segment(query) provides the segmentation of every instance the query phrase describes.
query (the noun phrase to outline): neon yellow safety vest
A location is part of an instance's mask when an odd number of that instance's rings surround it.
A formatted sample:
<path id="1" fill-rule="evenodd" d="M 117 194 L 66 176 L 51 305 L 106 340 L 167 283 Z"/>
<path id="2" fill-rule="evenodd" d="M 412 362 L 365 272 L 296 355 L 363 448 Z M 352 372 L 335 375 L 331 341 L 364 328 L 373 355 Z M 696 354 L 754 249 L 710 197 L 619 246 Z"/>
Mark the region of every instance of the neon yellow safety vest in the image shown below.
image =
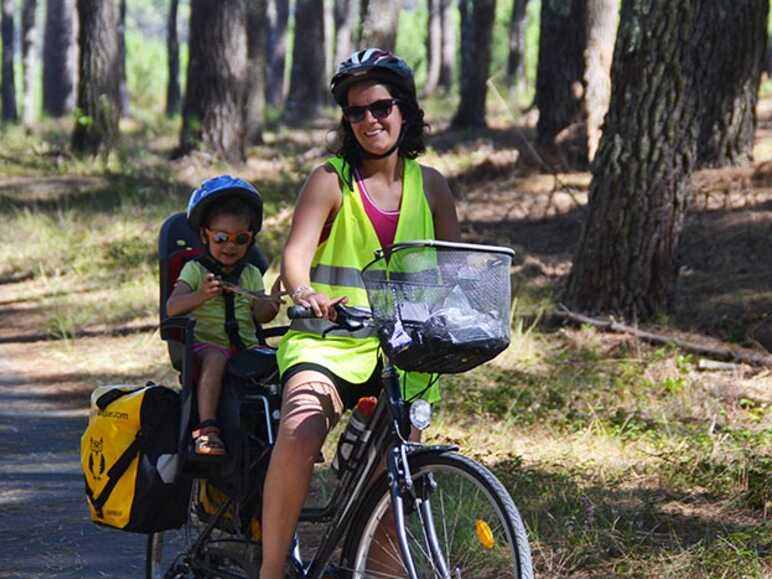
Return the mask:
<path id="1" fill-rule="evenodd" d="M 347 305 L 369 309 L 369 302 L 361 274 L 362 269 L 373 260 L 375 250 L 381 247 L 373 225 L 365 211 L 359 189 L 351 174 L 351 167 L 339 156 L 326 161 L 338 174 L 342 197 L 341 206 L 333 221 L 328 238 L 318 246 L 312 261 L 310 279 L 313 288 L 331 297 L 348 296 Z M 331 324 L 323 320 L 293 320 L 290 329 L 281 340 L 277 355 L 280 372 L 300 363 L 314 363 L 325 367 L 341 378 L 354 384 L 363 383 L 372 375 L 378 360 L 378 339 L 372 329 L 352 335 L 337 335 L 333 332 L 322 339 L 321 332 Z M 403 188 L 399 217 L 394 243 L 435 237 L 433 218 L 423 187 L 422 169 L 416 160 L 404 159 Z M 401 374 L 403 396 L 407 399 L 425 389 L 430 379 L 429 374 L 411 373 Z M 420 396 L 433 402 L 439 399 L 438 387 L 434 386 Z"/>

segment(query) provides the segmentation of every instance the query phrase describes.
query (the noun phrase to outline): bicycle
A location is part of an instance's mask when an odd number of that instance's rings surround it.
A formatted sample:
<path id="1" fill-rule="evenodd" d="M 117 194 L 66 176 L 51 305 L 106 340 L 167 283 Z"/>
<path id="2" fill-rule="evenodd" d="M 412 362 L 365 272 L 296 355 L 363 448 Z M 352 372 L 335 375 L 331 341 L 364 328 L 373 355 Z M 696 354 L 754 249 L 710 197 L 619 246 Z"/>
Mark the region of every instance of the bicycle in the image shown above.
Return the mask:
<path id="1" fill-rule="evenodd" d="M 362 274 L 373 312 L 337 305 L 337 318 L 324 332 L 377 332 L 382 346 L 383 388 L 365 435 L 360 437 L 327 505 L 302 510 L 300 521 L 326 525 L 321 542 L 309 560 L 302 559 L 297 534 L 289 560 L 297 578 L 345 577 L 472 578 L 478 579 L 527 578 L 534 576 L 525 527 L 511 496 L 488 468 L 459 453 L 457 446 L 427 445 L 407 441 L 411 425 L 423 431 L 430 423 L 431 405 L 419 399 L 405 400 L 396 368 L 446 373 L 463 372 L 497 355 L 509 342 L 509 268 L 513 252 L 506 248 L 434 241 L 419 241 L 394 245 L 386 252 L 380 250 Z M 225 500 L 213 516 L 201 518 L 201 507 L 194 492 L 189 523 L 182 531 L 158 533 L 148 537 L 147 565 L 148 577 L 258 577 L 261 543 L 245 533 L 223 531 L 218 522 L 233 505 Z M 314 313 L 294 305 L 288 312 L 292 319 L 311 317 Z M 163 540 L 172 535 L 182 551 L 163 550 Z M 273 444 L 271 416 L 265 414 L 269 448 Z"/>

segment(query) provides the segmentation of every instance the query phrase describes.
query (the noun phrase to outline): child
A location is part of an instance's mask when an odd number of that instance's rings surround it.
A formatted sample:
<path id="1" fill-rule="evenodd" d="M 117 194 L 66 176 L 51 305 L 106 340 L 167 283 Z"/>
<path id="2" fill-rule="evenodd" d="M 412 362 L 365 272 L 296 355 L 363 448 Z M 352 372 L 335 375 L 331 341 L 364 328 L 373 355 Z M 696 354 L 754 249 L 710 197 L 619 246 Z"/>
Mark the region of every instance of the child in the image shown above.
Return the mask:
<path id="1" fill-rule="evenodd" d="M 194 230 L 199 232 L 207 253 L 203 257 L 185 263 L 167 303 L 168 316 L 176 316 L 190 313 L 195 320 L 193 351 L 201 367 L 197 390 L 198 423 L 193 432 L 195 454 L 221 457 L 226 451 L 216 419 L 226 362 L 236 351 L 257 345 L 255 321 L 264 323 L 275 319 L 282 301 L 277 286 L 265 299 L 253 300 L 223 288 L 224 280 L 253 292 L 264 294 L 264 286 L 261 271 L 245 259 L 262 222 L 262 200 L 256 189 L 246 181 L 228 176 L 219 176 L 205 181 L 191 195 L 187 211 L 187 218 Z M 228 306 L 232 308 L 236 324 L 226 323 Z"/>

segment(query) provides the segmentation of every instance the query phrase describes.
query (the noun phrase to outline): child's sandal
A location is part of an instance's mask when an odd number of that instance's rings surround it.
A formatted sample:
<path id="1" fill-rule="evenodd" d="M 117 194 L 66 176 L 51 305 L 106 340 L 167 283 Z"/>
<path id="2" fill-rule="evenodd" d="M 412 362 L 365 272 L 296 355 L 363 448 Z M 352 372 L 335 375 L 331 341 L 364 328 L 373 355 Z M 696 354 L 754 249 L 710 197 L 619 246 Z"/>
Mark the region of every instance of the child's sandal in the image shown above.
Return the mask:
<path id="1" fill-rule="evenodd" d="M 220 429 L 214 425 L 202 425 L 193 431 L 192 435 L 194 444 L 194 451 L 196 455 L 215 456 L 222 456 L 226 454 L 225 446 L 220 436 Z"/>

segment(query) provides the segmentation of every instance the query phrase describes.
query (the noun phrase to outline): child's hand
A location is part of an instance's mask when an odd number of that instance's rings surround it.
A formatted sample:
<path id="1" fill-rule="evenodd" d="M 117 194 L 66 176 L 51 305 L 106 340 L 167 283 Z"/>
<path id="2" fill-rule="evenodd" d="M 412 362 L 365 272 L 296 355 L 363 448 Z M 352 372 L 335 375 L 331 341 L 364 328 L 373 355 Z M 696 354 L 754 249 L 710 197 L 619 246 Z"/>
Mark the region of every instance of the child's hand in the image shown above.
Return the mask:
<path id="1" fill-rule="evenodd" d="M 207 272 L 203 279 L 199 292 L 203 298 L 203 301 L 207 301 L 221 294 L 222 292 L 222 286 L 219 278 L 210 272 Z"/>

